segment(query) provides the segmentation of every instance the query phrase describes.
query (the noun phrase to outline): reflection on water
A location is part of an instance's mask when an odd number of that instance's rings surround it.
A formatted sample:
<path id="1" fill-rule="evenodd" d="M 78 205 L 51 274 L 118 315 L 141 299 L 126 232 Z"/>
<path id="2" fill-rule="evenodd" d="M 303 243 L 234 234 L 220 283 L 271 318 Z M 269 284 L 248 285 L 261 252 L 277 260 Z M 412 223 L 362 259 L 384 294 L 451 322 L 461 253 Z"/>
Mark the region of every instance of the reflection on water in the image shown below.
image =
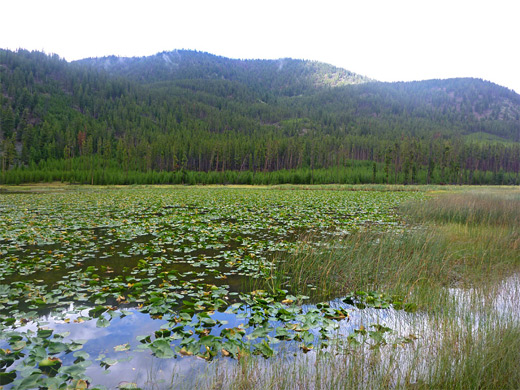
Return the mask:
<path id="1" fill-rule="evenodd" d="M 97 328 L 95 319 L 82 322 L 81 318 L 88 317 L 89 309 L 75 310 L 72 305 L 67 312 L 72 313 L 57 318 L 50 314 L 38 320 L 17 328 L 17 332 L 37 331 L 43 327 L 51 328 L 56 333 L 68 332 L 63 342 L 78 340 L 88 340 L 81 351 L 88 352 L 93 363 L 87 369 L 85 374 L 92 379 L 90 383 L 115 388 L 121 381 L 133 382 L 143 386 L 152 384 L 169 383 L 174 376 L 176 381 L 196 381 L 204 376 L 211 364 L 200 358 L 178 356 L 173 359 L 162 359 L 154 357 L 151 351 L 138 341 L 138 336 L 151 335 L 169 322 L 164 319 L 155 319 L 135 309 L 130 309 L 125 316 L 113 318 L 107 328 Z M 226 325 L 212 328 L 211 334 L 218 335 L 224 327 L 231 328 L 243 325 L 246 319 L 233 314 L 216 312 L 211 316 Z M 332 306 L 352 309 L 351 323 L 347 320 L 341 321 L 340 334 L 350 334 L 358 322 L 359 314 L 350 306 L 338 301 L 333 302 Z M 276 348 L 281 348 L 286 352 L 297 353 L 298 343 L 290 345 L 279 343 Z M 56 355 L 67 365 L 73 364 L 75 357 L 71 353 Z M 102 366 L 102 362 L 108 359 L 114 359 L 118 362 L 108 368 Z M 228 363 L 217 363 L 221 366 L 233 367 L 237 362 L 224 358 Z M 131 344 L 128 350 L 117 352 L 115 348 L 127 343 Z M 388 315 L 389 310 L 379 310 L 379 315 L 383 318 Z M 305 305 L 304 312 L 316 307 L 312 305 Z M 0 348 L 7 348 L 8 344 L 0 341 Z M 246 333 L 251 334 L 254 328 L 248 328 Z M 282 323 L 270 322 L 274 327 Z M 176 341 L 170 341 L 172 346 L 176 345 Z M 195 328 L 185 327 L 189 331 Z M 243 316 L 247 313 L 240 312 Z"/>
<path id="2" fill-rule="evenodd" d="M 137 340 L 138 336 L 150 335 L 168 323 L 167 319 L 156 319 L 136 309 L 129 309 L 127 315 L 113 318 L 109 326 L 105 328 L 97 328 L 95 319 L 82 322 L 76 322 L 79 318 L 88 316 L 88 308 L 78 311 L 71 305 L 66 316 L 59 318 L 52 315 L 48 315 L 17 329 L 18 332 L 35 331 L 43 326 L 54 329 L 55 333 L 70 332 L 65 340 L 87 339 L 82 350 L 89 354 L 93 364 L 87 368 L 86 375 L 92 379 L 91 383 L 115 389 L 120 382 L 133 382 L 145 387 L 167 387 L 171 382 L 182 383 L 186 389 L 213 374 L 217 368 L 221 372 L 234 372 L 239 364 L 233 360 L 220 358 L 210 363 L 198 358 L 178 356 L 174 359 L 158 359 Z M 345 308 L 349 310 L 349 319 L 340 321 L 337 336 L 344 339 L 358 329 L 363 328 L 369 329 L 372 324 L 379 324 L 387 326 L 393 330 L 387 338 L 389 344 L 396 338 L 412 335 L 425 340 L 438 338 L 439 325 L 434 314 L 424 312 L 416 313 L 408 313 L 391 309 L 372 309 L 358 310 L 337 299 L 330 302 L 331 308 Z M 518 300 L 520 296 L 520 277 L 516 275 L 505 280 L 493 291 L 486 296 L 477 293 L 471 289 L 452 289 L 448 291 L 455 305 L 465 317 L 452 320 L 463 325 L 471 321 L 475 330 L 479 325 L 496 316 L 519 319 Z M 282 343 L 276 346 L 280 353 L 277 364 L 294 364 L 299 361 L 308 364 L 315 359 L 317 351 L 312 350 L 305 355 L 299 351 L 297 343 Z M 226 324 L 213 328 L 211 334 L 218 335 L 223 327 L 235 327 L 244 323 L 244 318 L 228 313 L 215 312 L 212 317 Z M 398 361 L 403 370 L 410 364 L 417 352 L 413 347 L 398 353 Z M 417 367 L 427 371 L 428 359 L 433 359 L 436 347 L 435 343 L 423 351 L 426 357 Z M 70 354 L 59 355 L 65 364 L 72 364 L 74 357 Z M 389 355 L 396 359 L 395 349 L 382 349 L 381 356 Z M 108 368 L 102 366 L 102 362 L 107 359 L 113 359 L 118 361 Z M 131 344 L 128 350 L 117 352 L 114 348 L 127 343 Z M 313 305 L 304 305 L 304 313 L 317 307 Z M 6 348 L 7 344 L 0 342 L 0 348 Z M 473 316 L 468 320 L 468 312 Z"/>

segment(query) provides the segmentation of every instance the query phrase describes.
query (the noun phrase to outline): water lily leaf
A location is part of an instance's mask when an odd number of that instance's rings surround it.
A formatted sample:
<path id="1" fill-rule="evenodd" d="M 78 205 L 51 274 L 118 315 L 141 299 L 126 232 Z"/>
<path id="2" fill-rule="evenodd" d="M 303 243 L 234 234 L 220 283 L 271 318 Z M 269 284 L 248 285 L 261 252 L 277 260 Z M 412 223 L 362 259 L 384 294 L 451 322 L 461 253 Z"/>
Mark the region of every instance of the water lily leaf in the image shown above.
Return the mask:
<path id="1" fill-rule="evenodd" d="M 4 320 L 3 318 L 3 323 L 7 326 L 9 326 L 15 323 L 16 321 L 16 319 L 14 318 L 5 318 Z"/>
<path id="2" fill-rule="evenodd" d="M 300 348 L 304 353 L 306 353 L 312 350 L 313 349 L 313 345 L 311 344 L 302 344 L 301 343 Z"/>
<path id="3" fill-rule="evenodd" d="M 201 325 L 205 327 L 212 327 L 216 325 L 217 323 L 214 319 L 207 317 L 209 318 L 201 317 L 203 318 L 199 318 Z"/>
<path id="4" fill-rule="evenodd" d="M 284 340 L 291 340 L 294 338 L 294 334 L 290 332 L 286 329 L 282 327 L 277 327 L 276 329 L 275 336 L 277 339 Z"/>
<path id="5" fill-rule="evenodd" d="M 11 346 L 12 350 L 17 351 L 21 350 L 26 347 L 27 342 L 22 340 L 19 340 L 11 344 Z"/>
<path id="6" fill-rule="evenodd" d="M 101 314 L 107 311 L 107 307 L 105 306 L 96 306 L 96 307 L 90 310 L 89 312 L 89 316 L 95 318 L 99 317 Z"/>
<path id="7" fill-rule="evenodd" d="M 77 364 L 78 363 L 84 361 L 90 357 L 90 356 L 87 352 L 83 351 L 77 351 L 72 355 L 77 359 L 73 362 Z"/>
<path id="8" fill-rule="evenodd" d="M 49 354 L 53 355 L 56 354 L 66 351 L 68 348 L 68 347 L 65 343 L 59 342 L 50 342 L 47 348 Z"/>
<path id="9" fill-rule="evenodd" d="M 84 344 L 88 341 L 84 339 L 79 339 L 71 342 L 68 346 L 68 351 L 72 352 L 77 351 L 78 351 L 83 348 L 83 344 Z"/>
<path id="10" fill-rule="evenodd" d="M 155 331 L 155 337 L 158 338 L 166 338 L 170 336 L 171 334 L 171 330 L 167 329 L 161 329 L 157 331 Z"/>
<path id="11" fill-rule="evenodd" d="M 136 383 L 132 382 L 128 382 L 124 381 L 126 382 L 120 382 L 118 386 L 116 387 L 120 390 L 141 390 Z"/>
<path id="12" fill-rule="evenodd" d="M 104 328 L 109 326 L 110 325 L 110 321 L 106 318 L 102 316 L 101 316 L 97 319 L 96 323 L 96 327 L 100 328 Z"/>
<path id="13" fill-rule="evenodd" d="M 138 335 L 140 336 L 136 336 L 137 341 L 141 342 L 142 343 L 150 343 L 151 341 L 151 336 L 149 335 Z"/>
<path id="14" fill-rule="evenodd" d="M 275 351 L 270 347 L 266 340 L 261 341 L 263 342 L 254 345 L 254 354 L 258 354 L 264 357 L 265 358 L 269 358 L 275 355 Z"/>
<path id="15" fill-rule="evenodd" d="M 0 385 L 6 385 L 12 383 L 16 378 L 16 372 L 12 371 L 10 372 L 0 372 Z"/>
<path id="16" fill-rule="evenodd" d="M 20 389 L 31 389 L 36 388 L 38 387 L 38 383 L 41 377 L 41 376 L 40 372 L 27 376 L 24 379 L 17 383 L 17 388 Z"/>
<path id="17" fill-rule="evenodd" d="M 39 329 L 37 332 L 38 337 L 45 338 L 47 338 L 51 336 L 53 332 L 53 330 L 51 329 Z"/>
<path id="18" fill-rule="evenodd" d="M 63 366 L 59 369 L 59 373 L 65 374 L 72 378 L 76 378 L 81 375 L 85 372 L 86 367 L 81 364 L 76 364 L 68 366 Z"/>
<path id="19" fill-rule="evenodd" d="M 117 359 L 108 358 L 101 360 L 99 364 L 101 365 L 100 366 L 106 369 L 107 369 L 114 365 L 118 363 Z"/>
<path id="20" fill-rule="evenodd" d="M 9 367 L 14 363 L 15 359 L 10 357 L 6 358 L 4 358 L 0 359 L 0 370 L 2 370 L 2 371 Z"/>
<path id="21" fill-rule="evenodd" d="M 260 327 L 258 328 L 257 328 L 249 335 L 246 337 L 250 340 L 253 340 L 257 338 L 262 338 L 266 337 L 269 333 L 273 331 L 275 329 L 268 327 Z"/>
<path id="22" fill-rule="evenodd" d="M 75 390 L 88 389 L 89 385 L 89 384 L 86 380 L 82 379 L 78 379 L 73 381 L 72 381 L 68 387 L 67 385 L 67 390 Z"/>
<path id="23" fill-rule="evenodd" d="M 169 343 L 170 342 L 165 339 L 158 339 L 149 345 L 149 347 L 155 356 L 166 359 L 168 358 L 172 358 L 175 354 Z"/>
<path id="24" fill-rule="evenodd" d="M 303 332 L 302 338 L 305 343 L 309 344 L 313 342 L 315 337 L 314 336 L 311 332 L 307 331 Z"/>
<path id="25" fill-rule="evenodd" d="M 122 344 L 114 347 L 114 349 L 116 352 L 125 351 L 129 350 L 131 347 L 129 343 L 125 343 L 127 344 Z"/>
<path id="26" fill-rule="evenodd" d="M 59 358 L 55 357 L 49 357 L 40 361 L 38 365 L 39 369 L 44 373 L 50 376 L 55 376 L 58 372 L 59 368 L 62 366 L 62 362 Z"/>

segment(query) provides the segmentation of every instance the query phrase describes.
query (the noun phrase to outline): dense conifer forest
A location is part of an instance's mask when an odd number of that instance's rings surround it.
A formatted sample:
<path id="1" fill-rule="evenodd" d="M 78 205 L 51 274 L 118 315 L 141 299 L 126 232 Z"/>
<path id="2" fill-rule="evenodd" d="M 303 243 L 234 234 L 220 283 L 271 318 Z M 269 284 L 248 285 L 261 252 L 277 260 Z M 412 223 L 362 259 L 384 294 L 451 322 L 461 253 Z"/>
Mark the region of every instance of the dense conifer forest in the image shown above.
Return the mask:
<path id="1" fill-rule="evenodd" d="M 60 180 L 75 183 L 111 184 L 154 183 L 232 183 L 255 184 L 288 183 L 389 183 L 520 184 L 520 94 L 484 80 L 467 78 L 391 83 L 378 82 L 357 74 L 322 63 L 291 59 L 269 60 L 235 60 L 200 52 L 179 50 L 138 58 L 109 57 L 83 60 L 70 63 L 56 56 L 37 52 L 0 50 L 0 130 L 1 184 Z"/>

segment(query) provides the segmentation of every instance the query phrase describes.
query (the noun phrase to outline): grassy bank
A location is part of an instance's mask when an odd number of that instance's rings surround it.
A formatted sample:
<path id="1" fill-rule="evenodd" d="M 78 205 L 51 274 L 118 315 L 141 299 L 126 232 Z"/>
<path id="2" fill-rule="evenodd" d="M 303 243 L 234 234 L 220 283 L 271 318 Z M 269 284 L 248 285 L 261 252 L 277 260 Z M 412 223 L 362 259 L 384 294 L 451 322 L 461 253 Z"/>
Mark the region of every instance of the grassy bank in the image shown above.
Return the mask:
<path id="1" fill-rule="evenodd" d="M 253 358 L 243 359 L 238 365 L 224 368 L 215 363 L 200 380 L 200 388 L 346 389 L 518 389 L 520 385 L 520 316 L 516 303 L 520 298 L 520 280 L 517 275 L 520 267 L 520 193 L 517 188 L 472 190 L 435 194 L 427 201 L 409 204 L 400 210 L 411 226 L 405 231 L 378 234 L 362 231 L 331 241 L 320 247 L 305 245 L 289 258 L 279 259 L 278 267 L 267 281 L 267 287 L 283 287 L 329 299 L 355 290 L 375 290 L 402 297 L 417 307 L 415 314 L 391 311 L 383 318 L 369 313 L 356 320 L 358 327 L 377 322 L 393 328 L 384 342 L 376 347 L 368 342 L 357 345 L 340 343 L 326 350 L 295 356 L 284 356 L 268 362 Z"/>

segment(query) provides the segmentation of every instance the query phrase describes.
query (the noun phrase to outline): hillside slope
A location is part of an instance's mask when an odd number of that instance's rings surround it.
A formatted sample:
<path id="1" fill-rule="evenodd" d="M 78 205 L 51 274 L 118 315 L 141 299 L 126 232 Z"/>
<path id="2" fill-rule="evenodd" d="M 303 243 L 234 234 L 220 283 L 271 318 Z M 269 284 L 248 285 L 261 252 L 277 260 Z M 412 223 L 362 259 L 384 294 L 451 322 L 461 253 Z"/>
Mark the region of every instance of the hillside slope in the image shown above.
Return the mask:
<path id="1" fill-rule="evenodd" d="M 437 181 L 461 181 L 461 173 L 475 171 L 518 172 L 520 131 L 520 95 L 493 83 L 471 78 L 394 83 L 383 83 L 322 63 L 289 59 L 273 60 L 235 60 L 204 53 L 188 51 L 163 52 L 150 57 L 134 58 L 105 57 L 68 63 L 58 57 L 37 52 L 0 50 L 0 149 L 3 173 L 19 166 L 89 159 L 89 170 L 102 165 L 125 171 L 173 171 L 184 170 L 207 171 L 274 171 L 282 169 L 315 169 L 347 166 L 351 160 L 375 161 L 387 181 L 419 181 L 411 174 L 423 170 L 428 182 L 437 176 Z"/>

